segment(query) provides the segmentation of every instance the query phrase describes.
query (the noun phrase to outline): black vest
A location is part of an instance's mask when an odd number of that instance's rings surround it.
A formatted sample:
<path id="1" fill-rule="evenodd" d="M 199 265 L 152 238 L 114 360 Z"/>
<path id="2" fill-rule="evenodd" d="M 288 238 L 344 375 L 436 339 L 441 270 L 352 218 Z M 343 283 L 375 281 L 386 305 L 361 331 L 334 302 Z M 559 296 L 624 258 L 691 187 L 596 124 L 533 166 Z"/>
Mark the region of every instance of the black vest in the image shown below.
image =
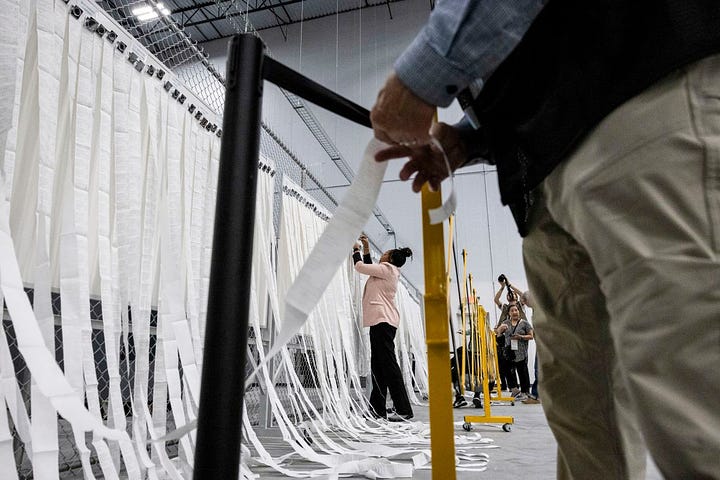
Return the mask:
<path id="1" fill-rule="evenodd" d="M 530 192 L 561 162 L 568 157 L 593 127 L 614 109 L 675 69 L 720 51 L 720 0 L 549 0 L 517 47 L 489 78 L 474 104 L 489 151 L 488 160 L 497 166 L 502 202 L 510 206 L 522 236 L 526 234 L 527 211 L 531 201 Z"/>

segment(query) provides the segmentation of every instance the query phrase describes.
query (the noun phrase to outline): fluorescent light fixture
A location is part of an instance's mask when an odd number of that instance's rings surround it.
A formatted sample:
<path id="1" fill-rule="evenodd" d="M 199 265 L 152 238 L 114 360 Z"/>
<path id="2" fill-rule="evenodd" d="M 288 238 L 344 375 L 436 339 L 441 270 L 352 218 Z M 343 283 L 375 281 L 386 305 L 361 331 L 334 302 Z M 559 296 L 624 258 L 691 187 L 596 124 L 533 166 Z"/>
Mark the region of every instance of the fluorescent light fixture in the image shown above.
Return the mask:
<path id="1" fill-rule="evenodd" d="M 158 18 L 159 15 L 154 11 L 150 11 L 150 12 L 138 15 L 137 14 L 137 18 L 141 21 L 147 21 L 149 20 Z"/>
<path id="2" fill-rule="evenodd" d="M 142 5 L 132 9 L 132 13 L 136 16 L 139 16 L 147 14 L 152 12 L 153 11 L 152 7 L 146 4 L 142 4 Z"/>
<path id="3" fill-rule="evenodd" d="M 158 12 L 151 5 L 145 4 L 140 4 L 140 5 L 132 9 L 132 13 L 141 21 L 146 21 L 155 19 L 159 17 Z M 157 3 L 157 8 L 163 15 L 167 16 L 171 14 L 171 11 L 161 3 Z"/>

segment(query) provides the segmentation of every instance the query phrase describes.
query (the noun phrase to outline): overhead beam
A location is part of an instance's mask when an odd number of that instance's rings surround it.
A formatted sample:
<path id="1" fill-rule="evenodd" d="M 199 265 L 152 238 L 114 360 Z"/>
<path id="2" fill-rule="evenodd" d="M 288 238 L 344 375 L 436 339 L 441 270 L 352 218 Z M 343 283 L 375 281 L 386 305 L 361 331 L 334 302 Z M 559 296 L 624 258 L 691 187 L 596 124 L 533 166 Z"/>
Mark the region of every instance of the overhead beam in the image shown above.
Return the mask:
<path id="1" fill-rule="evenodd" d="M 302 18 L 302 19 L 293 20 L 286 23 L 285 22 L 285 26 L 317 19 L 322 18 L 333 15 L 348 13 L 367 8 L 369 8 L 361 4 L 360 6 L 351 7 L 335 12 Z M 391 3 L 398 3 L 405 0 L 385 0 L 385 2 L 369 5 L 369 7 L 373 7 L 380 6 L 384 4 L 389 8 Z M 277 26 L 275 25 L 268 25 L 270 26 L 258 28 L 256 26 L 256 31 L 268 30 Z"/>
<path id="2" fill-rule="evenodd" d="M 212 1 L 197 3 L 191 6 L 172 9 L 170 14 L 177 14 L 197 9 L 200 9 L 223 3 L 230 3 L 235 0 L 219 0 L 217 1 Z"/>
<path id="3" fill-rule="evenodd" d="M 208 16 L 205 19 L 186 23 L 183 27 L 196 27 L 203 24 L 210 23 L 231 17 L 251 15 L 263 11 L 269 10 L 274 12 L 274 9 L 284 7 L 302 2 L 303 0 L 285 0 L 277 3 L 264 3 L 251 8 L 247 2 L 244 2 L 250 7 L 245 10 L 216 16 Z M 255 30 L 264 30 L 289 25 L 321 18 L 332 15 L 351 12 L 374 6 L 386 5 L 389 9 L 391 3 L 397 3 L 404 0 L 387 0 L 375 4 L 371 4 L 366 0 L 363 4 L 334 12 L 293 20 L 288 15 L 288 21 L 284 21 L 282 25 L 274 25 L 258 28 Z M 179 13 L 197 8 L 202 8 L 216 4 L 216 2 L 206 2 L 189 7 L 173 10 L 172 13 Z M 221 3 L 225 3 L 221 0 Z"/>

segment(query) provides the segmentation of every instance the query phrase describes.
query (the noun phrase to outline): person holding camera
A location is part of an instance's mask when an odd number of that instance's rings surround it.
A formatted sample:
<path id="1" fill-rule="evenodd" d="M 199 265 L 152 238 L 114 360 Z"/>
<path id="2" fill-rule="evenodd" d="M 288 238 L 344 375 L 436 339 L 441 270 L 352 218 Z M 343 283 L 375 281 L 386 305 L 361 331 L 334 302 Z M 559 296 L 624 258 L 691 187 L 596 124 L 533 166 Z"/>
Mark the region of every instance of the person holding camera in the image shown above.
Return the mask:
<path id="1" fill-rule="evenodd" d="M 392 249 L 383 253 L 378 264 L 372 264 L 367 236 L 363 234 L 360 238 L 363 250 L 363 258 L 360 253 L 360 244 L 356 242 L 353 248 L 353 259 L 355 270 L 369 277 L 365 285 L 362 302 L 363 320 L 363 327 L 370 327 L 371 363 L 372 389 L 370 400 L 371 409 L 377 417 L 399 422 L 413 418 L 413 414 L 401 370 L 396 357 L 394 340 L 400 320 L 399 313 L 395 304 L 395 298 L 400 274 L 399 269 L 412 254 L 411 248 Z M 389 390 L 396 411 L 391 416 L 387 416 L 386 399 Z"/>
<path id="2" fill-rule="evenodd" d="M 498 281 L 500 284 L 500 289 L 496 293 L 494 300 L 496 305 L 501 309 L 505 308 L 499 299 L 506 287 L 507 291 L 508 306 L 512 303 L 517 303 L 518 299 L 520 299 L 523 293 L 508 281 L 507 277 L 503 273 L 498 277 Z M 522 307 L 520 307 L 521 314 L 521 318 L 526 319 L 524 312 L 522 311 Z M 503 314 L 507 314 L 506 310 L 503 310 Z"/>
<path id="3" fill-rule="evenodd" d="M 501 274 L 497 279 L 500 284 L 500 288 L 496 293 L 494 300 L 501 312 L 499 319 L 495 327 L 496 331 L 499 326 L 509 319 L 508 308 L 512 305 L 518 305 L 520 310 L 520 318 L 526 319 L 522 305 L 517 302 L 519 298 L 516 294 L 519 290 L 510 284 L 505 275 Z M 503 354 L 503 350 L 505 346 L 505 339 L 503 334 L 497 334 L 496 339 L 496 347 L 498 359 L 498 367 L 501 385 L 514 396 L 520 393 L 519 384 L 513 362 L 505 358 Z M 504 305 L 500 300 L 501 296 L 506 287 L 507 289 L 506 302 Z"/>
<path id="4" fill-rule="evenodd" d="M 530 389 L 530 385 L 528 367 L 528 345 L 529 341 L 534 339 L 534 332 L 532 327 L 528 321 L 520 317 L 520 310 L 517 304 L 511 304 L 508 308 L 508 319 L 496 328 L 496 334 L 504 336 L 505 343 L 502 352 L 502 356 L 512 365 L 518 376 L 520 381 L 520 392 L 512 391 L 517 401 L 527 400 Z"/>

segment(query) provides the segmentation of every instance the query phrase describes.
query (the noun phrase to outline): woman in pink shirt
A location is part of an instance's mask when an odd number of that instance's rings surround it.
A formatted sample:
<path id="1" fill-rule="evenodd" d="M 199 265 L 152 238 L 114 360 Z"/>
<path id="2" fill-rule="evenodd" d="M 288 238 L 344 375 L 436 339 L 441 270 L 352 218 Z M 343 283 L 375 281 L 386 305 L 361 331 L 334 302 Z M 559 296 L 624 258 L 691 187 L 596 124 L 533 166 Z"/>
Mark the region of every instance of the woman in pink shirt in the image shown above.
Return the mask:
<path id="1" fill-rule="evenodd" d="M 403 248 L 388 250 L 381 257 L 378 264 L 372 264 L 367 237 L 363 234 L 360 238 L 363 246 L 363 258 L 360 254 L 360 245 L 356 243 L 353 249 L 353 258 L 356 271 L 369 277 L 366 283 L 362 302 L 364 327 L 370 327 L 372 390 L 370 398 L 371 409 L 376 416 L 386 419 L 386 397 L 389 390 L 395 409 L 395 414 L 387 418 L 391 421 L 403 421 L 413 417 L 413 412 L 408 397 L 401 371 L 396 358 L 394 340 L 399 322 L 399 313 L 395 304 L 395 298 L 400 274 L 399 269 L 412 254 L 410 248 Z"/>

